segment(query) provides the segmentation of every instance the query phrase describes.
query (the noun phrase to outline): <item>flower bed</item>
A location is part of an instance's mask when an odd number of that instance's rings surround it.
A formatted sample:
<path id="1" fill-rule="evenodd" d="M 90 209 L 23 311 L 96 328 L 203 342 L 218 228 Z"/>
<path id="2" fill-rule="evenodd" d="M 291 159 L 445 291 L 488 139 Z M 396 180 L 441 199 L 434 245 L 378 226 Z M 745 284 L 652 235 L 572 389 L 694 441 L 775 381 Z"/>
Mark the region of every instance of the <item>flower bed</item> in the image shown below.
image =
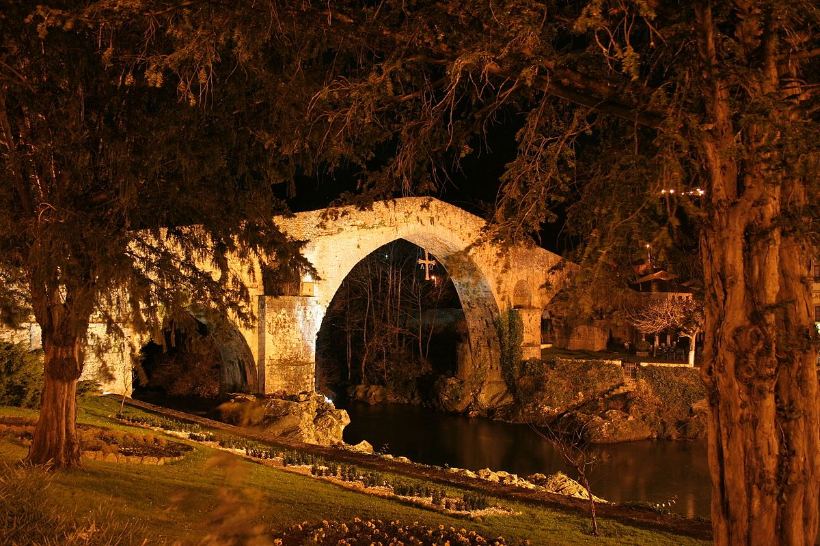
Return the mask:
<path id="1" fill-rule="evenodd" d="M 405 524 L 399 521 L 365 520 L 355 518 L 348 522 L 326 521 L 313 525 L 305 523 L 291 527 L 283 532 L 275 535 L 274 546 L 294 546 L 306 544 L 341 546 L 370 546 L 374 544 L 381 544 L 385 546 L 398 546 L 461 545 L 465 546 L 482 545 L 501 546 L 528 545 L 529 541 L 510 543 L 502 537 L 488 539 L 473 531 L 440 525 L 436 527 L 426 526 L 416 522 Z"/>
<path id="2" fill-rule="evenodd" d="M 193 448 L 184 444 L 170 441 L 152 434 L 143 434 L 119 431 L 86 425 L 78 425 L 77 430 L 83 457 L 95 460 L 147 464 L 163 464 L 180 459 Z M 35 424 L 33 420 L 4 417 L 0 419 L 0 434 L 12 435 L 26 445 L 31 442 Z"/>

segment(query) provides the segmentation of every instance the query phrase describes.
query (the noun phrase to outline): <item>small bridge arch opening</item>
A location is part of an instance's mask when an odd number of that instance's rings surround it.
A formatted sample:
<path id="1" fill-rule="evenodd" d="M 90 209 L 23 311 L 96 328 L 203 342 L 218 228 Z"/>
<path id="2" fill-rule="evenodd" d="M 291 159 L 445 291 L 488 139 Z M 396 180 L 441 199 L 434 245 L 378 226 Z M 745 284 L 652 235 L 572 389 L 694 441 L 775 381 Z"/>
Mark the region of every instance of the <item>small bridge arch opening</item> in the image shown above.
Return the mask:
<path id="1" fill-rule="evenodd" d="M 149 339 L 142 344 L 138 354 L 139 365 L 136 370 L 135 394 L 139 396 L 182 398 L 219 399 L 232 392 L 256 392 L 258 388 L 256 365 L 252 352 L 244 337 L 229 318 L 216 312 L 196 306 L 164 318 L 162 331 L 153 339 Z"/>
<path id="2" fill-rule="evenodd" d="M 513 291 L 512 307 L 517 309 L 530 308 L 533 306 L 533 297 L 529 285 L 526 280 L 520 279 L 515 285 Z"/>

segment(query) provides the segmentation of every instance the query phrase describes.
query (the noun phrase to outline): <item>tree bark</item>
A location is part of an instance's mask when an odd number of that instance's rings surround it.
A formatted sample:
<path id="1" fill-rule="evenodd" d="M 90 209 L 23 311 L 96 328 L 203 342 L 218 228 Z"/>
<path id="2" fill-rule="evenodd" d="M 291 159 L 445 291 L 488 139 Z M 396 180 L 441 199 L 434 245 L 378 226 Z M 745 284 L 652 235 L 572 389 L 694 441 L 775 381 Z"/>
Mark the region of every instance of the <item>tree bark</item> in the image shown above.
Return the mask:
<path id="1" fill-rule="evenodd" d="M 808 277 L 806 250 L 783 243 L 765 256 L 744 255 L 742 234 L 727 235 L 710 232 L 704 238 L 704 254 L 707 289 L 705 363 L 704 371 L 711 411 L 708 424 L 709 458 L 712 480 L 712 518 L 716 544 L 813 545 L 818 531 L 818 495 L 820 488 L 820 432 L 818 381 L 809 315 L 809 294 L 805 281 Z M 766 298 L 766 281 L 752 282 L 767 259 L 779 262 L 774 279 L 775 299 Z"/>
<path id="2" fill-rule="evenodd" d="M 32 306 L 41 330 L 44 353 L 44 384 L 39 414 L 27 460 L 35 465 L 49 465 L 53 468 L 73 467 L 80 465 L 80 447 L 76 429 L 76 389 L 83 367 L 86 338 L 93 302 L 87 290 L 72 286 L 63 286 L 51 276 L 51 271 L 43 268 L 32 268 L 31 280 Z"/>
<path id="3" fill-rule="evenodd" d="M 81 370 L 82 354 L 82 340 L 76 339 L 72 345 L 66 347 L 56 346 L 45 340 L 45 363 L 44 386 L 41 400 L 40 411 L 27 461 L 37 465 L 50 465 L 55 468 L 74 467 L 80 465 L 80 446 L 76 431 L 76 389 Z"/>
<path id="4" fill-rule="evenodd" d="M 771 151 L 779 149 L 779 133 L 761 122 L 737 129 L 732 118 L 729 86 L 719 68 L 716 33 L 709 2 L 697 2 L 698 45 L 704 68 L 707 121 L 700 140 L 709 183 L 707 217 L 700 241 L 705 284 L 705 314 L 704 377 L 710 409 L 708 424 L 708 454 L 712 484 L 712 521 L 716 545 L 813 545 L 818 532 L 818 497 L 820 493 L 820 427 L 816 343 L 817 335 L 810 317 L 810 287 L 808 265 L 815 250 L 795 232 L 795 225 L 805 212 L 807 181 L 799 178 Z M 764 71 L 758 80 L 749 79 L 749 89 L 760 95 L 772 95 L 777 89 L 777 71 Z M 769 114 L 788 123 L 789 111 L 780 107 Z M 770 58 L 774 48 L 763 48 Z M 743 24 L 753 24 L 749 16 Z"/>

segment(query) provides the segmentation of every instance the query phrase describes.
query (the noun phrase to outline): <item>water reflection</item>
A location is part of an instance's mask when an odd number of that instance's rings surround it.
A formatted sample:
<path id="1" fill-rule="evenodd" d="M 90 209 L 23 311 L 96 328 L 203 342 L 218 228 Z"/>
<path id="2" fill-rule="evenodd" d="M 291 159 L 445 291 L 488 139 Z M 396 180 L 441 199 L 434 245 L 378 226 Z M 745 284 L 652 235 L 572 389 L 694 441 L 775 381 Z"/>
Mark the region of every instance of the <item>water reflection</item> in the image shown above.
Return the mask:
<path id="1" fill-rule="evenodd" d="M 417 461 L 441 466 L 447 465 L 476 470 L 487 467 L 498 470 L 505 470 L 523 475 L 539 472 L 547 474 L 561 469 L 574 477 L 574 473 L 549 444 L 527 426 L 496 422 L 485 419 L 441 414 L 413 406 L 353 404 L 347 408 L 352 422 L 345 430 L 344 437 L 349 444 L 367 440 L 377 449 L 387 444 L 390 454 L 405 456 Z M 709 516 L 709 480 L 705 444 L 698 442 L 642 441 L 600 447 L 600 461 L 591 474 L 590 481 L 596 495 L 618 502 L 641 501 L 657 503 L 677 498 L 671 509 L 688 516 Z"/>

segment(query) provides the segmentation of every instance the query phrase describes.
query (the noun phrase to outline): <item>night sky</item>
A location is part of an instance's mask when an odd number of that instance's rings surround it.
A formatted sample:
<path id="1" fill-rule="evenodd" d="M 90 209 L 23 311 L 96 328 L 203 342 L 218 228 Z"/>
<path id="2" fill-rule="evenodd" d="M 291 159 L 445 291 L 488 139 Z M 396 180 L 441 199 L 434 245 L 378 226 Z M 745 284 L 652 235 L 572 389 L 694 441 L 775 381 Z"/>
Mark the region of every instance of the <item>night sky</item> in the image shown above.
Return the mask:
<path id="1" fill-rule="evenodd" d="M 443 184 L 433 196 L 460 207 L 486 219 L 493 209 L 500 184 L 499 180 L 506 164 L 515 158 L 516 150 L 515 135 L 522 123 L 522 115 L 507 113 L 501 120 L 489 128 L 486 141 L 482 146 L 476 145 L 473 153 L 463 159 L 459 169 L 448 172 L 450 179 Z M 287 200 L 292 211 L 296 212 L 325 208 L 346 192 L 354 192 L 359 175 L 348 170 L 341 169 L 334 173 L 315 176 L 297 176 L 296 195 Z M 563 233 L 564 210 L 555 210 L 559 218 L 556 222 L 542 225 L 539 244 L 543 247 L 560 254 L 570 249 L 572 242 Z M 280 189 L 280 197 L 285 197 L 283 185 Z"/>

